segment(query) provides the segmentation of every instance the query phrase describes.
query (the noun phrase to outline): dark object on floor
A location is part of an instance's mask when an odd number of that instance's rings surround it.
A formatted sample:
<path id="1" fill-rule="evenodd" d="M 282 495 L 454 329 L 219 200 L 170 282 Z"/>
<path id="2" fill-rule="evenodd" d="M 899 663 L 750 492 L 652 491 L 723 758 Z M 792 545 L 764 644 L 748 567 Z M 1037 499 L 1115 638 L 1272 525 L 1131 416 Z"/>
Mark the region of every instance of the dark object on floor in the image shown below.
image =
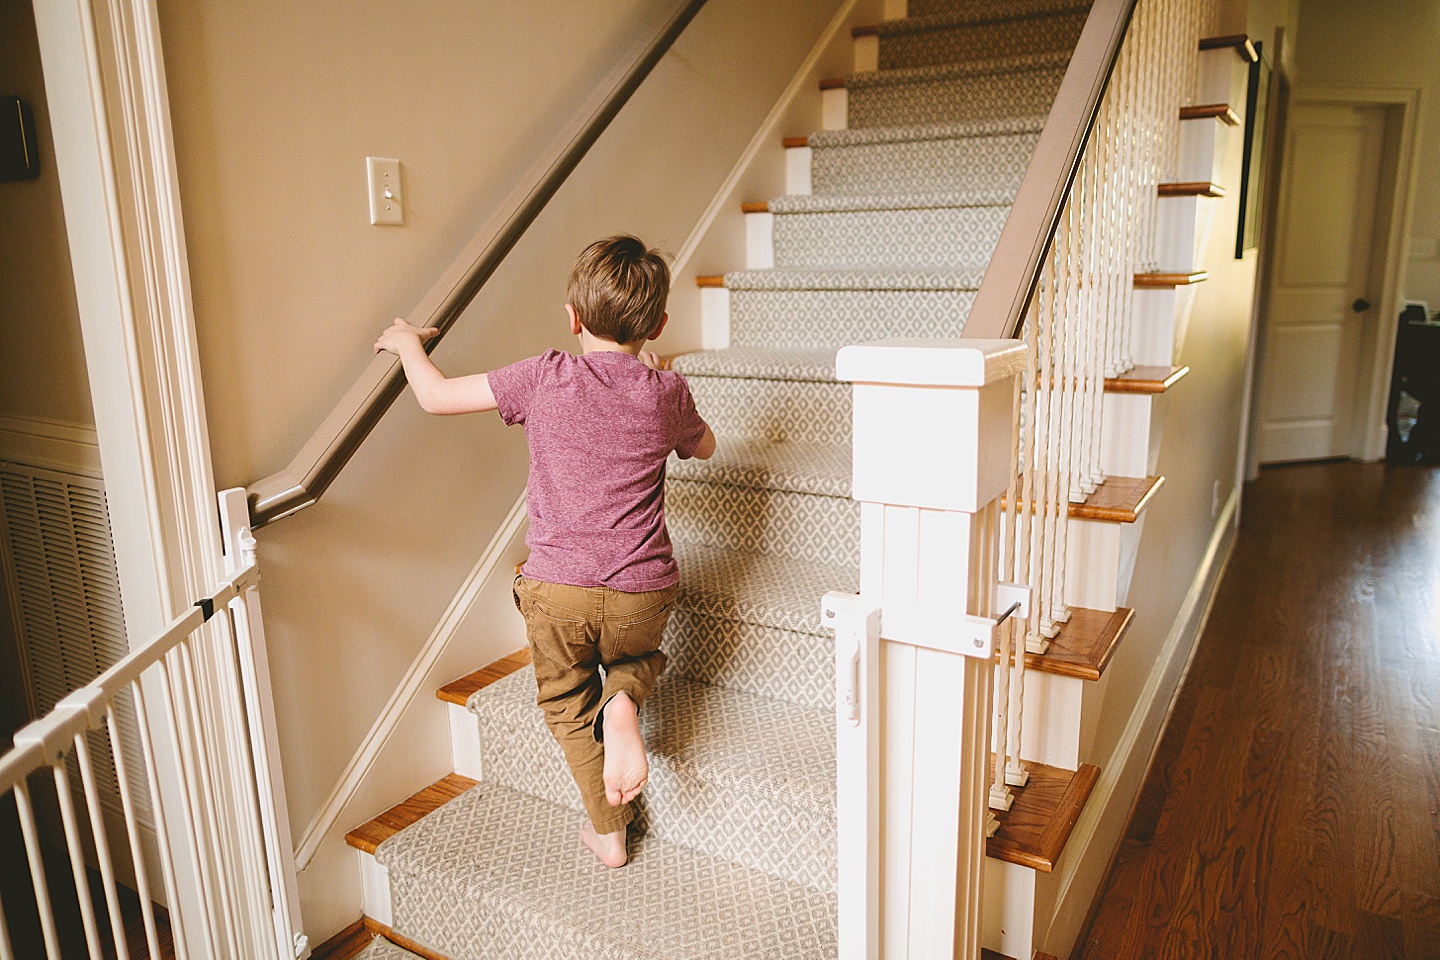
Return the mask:
<path id="1" fill-rule="evenodd" d="M 1394 465 L 1440 464 L 1440 323 L 1427 317 L 1422 306 L 1411 304 L 1402 312 L 1396 342 L 1395 358 L 1387 416 L 1388 433 L 1387 462 Z"/>

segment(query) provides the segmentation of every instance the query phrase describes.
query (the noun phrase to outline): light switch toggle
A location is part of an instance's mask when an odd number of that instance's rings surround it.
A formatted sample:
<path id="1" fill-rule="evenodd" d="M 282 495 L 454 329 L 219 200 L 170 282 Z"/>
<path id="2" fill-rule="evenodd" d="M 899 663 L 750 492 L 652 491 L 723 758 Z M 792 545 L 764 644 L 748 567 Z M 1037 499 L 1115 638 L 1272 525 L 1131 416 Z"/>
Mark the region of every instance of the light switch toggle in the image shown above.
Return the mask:
<path id="1" fill-rule="evenodd" d="M 370 223 L 374 225 L 399 225 L 404 223 L 403 193 L 401 187 L 400 163 L 398 159 L 366 157 L 369 192 Z"/>

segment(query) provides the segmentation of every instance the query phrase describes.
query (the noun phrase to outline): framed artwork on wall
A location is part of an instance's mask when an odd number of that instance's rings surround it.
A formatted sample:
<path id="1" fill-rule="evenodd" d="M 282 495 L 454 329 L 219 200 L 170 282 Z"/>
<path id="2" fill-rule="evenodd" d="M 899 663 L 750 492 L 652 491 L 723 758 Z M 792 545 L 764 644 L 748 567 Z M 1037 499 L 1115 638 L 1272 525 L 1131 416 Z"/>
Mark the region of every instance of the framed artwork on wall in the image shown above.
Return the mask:
<path id="1" fill-rule="evenodd" d="M 1243 259 L 1246 251 L 1257 246 L 1259 218 L 1264 203 L 1262 198 L 1266 123 L 1272 70 L 1262 42 L 1256 40 L 1253 45 L 1258 55 L 1250 65 L 1247 85 L 1244 133 L 1245 137 L 1240 186 L 1238 223 L 1235 252 L 1236 259 Z"/>

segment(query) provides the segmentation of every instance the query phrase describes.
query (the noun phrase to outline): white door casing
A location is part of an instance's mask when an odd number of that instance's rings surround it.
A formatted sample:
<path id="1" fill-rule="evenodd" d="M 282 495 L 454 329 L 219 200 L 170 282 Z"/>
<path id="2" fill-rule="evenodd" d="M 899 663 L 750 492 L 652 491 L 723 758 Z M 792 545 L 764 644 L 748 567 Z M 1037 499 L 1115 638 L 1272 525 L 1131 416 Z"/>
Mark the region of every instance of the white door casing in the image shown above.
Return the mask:
<path id="1" fill-rule="evenodd" d="M 80 320 L 128 637 L 149 637 L 213 588 L 226 572 L 218 520 L 157 10 L 152 0 L 35 0 L 35 17 Z M 180 904 L 170 903 L 172 919 L 189 918 L 175 934 L 190 957 L 289 958 L 298 954 L 292 932 L 277 936 L 271 917 L 247 914 L 241 893 L 271 884 L 258 867 L 243 856 L 249 767 L 242 763 L 215 763 L 208 768 L 206 815 L 184 818 L 183 781 L 198 764 L 184 738 L 172 739 L 157 710 L 151 716 L 159 795 L 170 837 Z M 245 713 L 206 650 L 225 641 L 219 619 L 207 628 L 215 639 L 194 656 L 193 706 L 207 719 L 207 756 L 236 757 L 250 752 Z M 147 674 L 146 697 L 159 705 L 166 692 Z M 288 890 L 268 890 L 269 899 L 293 894 L 293 877 Z"/>
<path id="2" fill-rule="evenodd" d="M 1296 103 L 1291 113 L 1285 148 L 1285 164 L 1261 383 L 1259 457 L 1263 463 L 1362 455 L 1363 428 L 1356 411 L 1362 409 L 1362 359 L 1381 304 L 1380 290 L 1372 290 L 1386 116 L 1382 107 L 1342 103 Z"/>

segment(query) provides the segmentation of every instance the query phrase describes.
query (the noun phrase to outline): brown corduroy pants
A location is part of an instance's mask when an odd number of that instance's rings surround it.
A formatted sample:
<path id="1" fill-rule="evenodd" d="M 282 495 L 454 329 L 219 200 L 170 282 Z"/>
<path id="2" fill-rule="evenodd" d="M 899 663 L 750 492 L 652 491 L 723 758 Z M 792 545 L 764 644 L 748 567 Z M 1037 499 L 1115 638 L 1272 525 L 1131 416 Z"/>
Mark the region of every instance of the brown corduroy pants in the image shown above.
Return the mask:
<path id="1" fill-rule="evenodd" d="M 514 599 L 525 620 L 537 684 L 537 700 L 548 726 L 563 751 L 596 832 L 611 833 L 628 824 L 634 816 L 630 804 L 614 807 L 606 799 L 603 778 L 604 753 L 602 719 L 604 707 L 614 695 L 624 691 L 640 708 L 668 660 L 658 648 L 678 592 L 678 587 L 640 593 L 628 593 L 604 587 L 580 587 L 515 577 Z"/>

